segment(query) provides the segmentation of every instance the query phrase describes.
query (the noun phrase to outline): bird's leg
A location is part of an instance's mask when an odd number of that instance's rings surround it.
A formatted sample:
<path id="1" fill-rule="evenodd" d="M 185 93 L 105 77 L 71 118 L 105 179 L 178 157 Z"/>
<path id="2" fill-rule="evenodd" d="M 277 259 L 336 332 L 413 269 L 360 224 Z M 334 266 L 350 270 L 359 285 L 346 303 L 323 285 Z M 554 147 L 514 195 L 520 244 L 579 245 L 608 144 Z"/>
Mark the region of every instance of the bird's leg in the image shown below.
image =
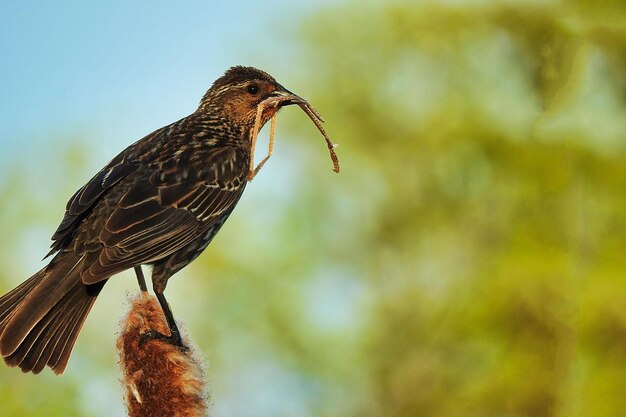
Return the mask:
<path id="1" fill-rule="evenodd" d="M 177 347 L 184 351 L 189 349 L 183 344 L 181 335 L 169 305 L 163 293 L 168 278 L 159 277 L 155 277 L 153 273 L 153 290 L 164 314 L 170 333 L 170 335 L 166 335 L 157 331 L 152 329 L 141 335 L 138 344 L 140 346 L 150 340 L 160 340 Z"/>
<path id="2" fill-rule="evenodd" d="M 160 340 L 177 347 L 184 351 L 188 349 L 182 342 L 182 338 L 166 299 L 162 293 L 155 293 L 157 298 L 165 316 L 168 327 L 169 327 L 170 335 L 166 335 L 157 331 L 152 329 L 142 334 L 139 340 L 139 346 L 151 340 Z"/>
<path id="3" fill-rule="evenodd" d="M 143 293 L 147 292 L 147 287 L 145 279 L 140 265 L 135 267 L 134 268 L 140 289 Z"/>

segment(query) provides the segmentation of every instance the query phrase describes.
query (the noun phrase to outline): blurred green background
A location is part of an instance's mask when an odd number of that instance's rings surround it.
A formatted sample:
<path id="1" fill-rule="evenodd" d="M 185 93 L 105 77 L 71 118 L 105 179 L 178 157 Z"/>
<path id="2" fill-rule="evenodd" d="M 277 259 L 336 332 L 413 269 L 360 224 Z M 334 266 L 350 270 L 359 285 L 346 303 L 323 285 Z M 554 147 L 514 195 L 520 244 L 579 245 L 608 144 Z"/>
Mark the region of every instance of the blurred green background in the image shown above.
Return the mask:
<path id="1" fill-rule="evenodd" d="M 68 25 L 46 31 L 60 52 L 39 54 L 37 33 L 11 17 L 29 17 L 27 8 L 0 7 L 4 19 L 15 24 L 0 35 L 3 56 L 27 57 L 26 61 L 4 60 L 2 141 L 0 289 L 5 292 L 36 271 L 69 196 L 123 147 L 152 130 L 191 112 L 206 88 L 231 64 L 250 64 L 269 70 L 283 85 L 308 98 L 324 116 L 329 134 L 339 146 L 342 174 L 334 175 L 323 140 L 303 113 L 289 107 L 279 116 L 276 153 L 250 186 L 222 232 L 200 258 L 170 281 L 167 298 L 207 361 L 213 416 L 369 416 L 373 417 L 466 416 L 621 416 L 626 410 L 626 6 L 622 1 L 356 1 L 235 3 L 227 7 L 202 2 L 175 9 L 160 2 L 78 19 L 74 3 L 64 15 Z M 47 370 L 37 377 L 0 366 L 0 415 L 7 416 L 124 416 L 114 348 L 117 326 L 136 284 L 128 272 L 108 282 L 86 323 L 65 375 L 57 377 Z M 33 91 L 50 101 L 23 99 Z M 73 32 L 78 24 L 89 36 L 85 39 Z M 43 12 L 34 26 L 52 19 Z M 30 47 L 18 44 L 27 32 Z M 19 67 L 30 59 L 43 65 Z"/>

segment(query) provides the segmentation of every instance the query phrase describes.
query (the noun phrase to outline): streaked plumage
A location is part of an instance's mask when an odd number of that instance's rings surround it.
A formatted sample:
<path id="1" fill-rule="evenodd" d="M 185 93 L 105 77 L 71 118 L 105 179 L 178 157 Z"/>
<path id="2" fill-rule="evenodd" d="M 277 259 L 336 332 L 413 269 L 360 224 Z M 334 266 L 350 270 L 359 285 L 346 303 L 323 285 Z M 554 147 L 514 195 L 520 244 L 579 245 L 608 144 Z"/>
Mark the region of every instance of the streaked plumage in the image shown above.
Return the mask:
<path id="1" fill-rule="evenodd" d="M 81 326 L 101 289 L 111 276 L 127 269 L 146 264 L 153 265 L 152 280 L 155 293 L 162 295 L 169 277 L 192 261 L 205 249 L 232 211 L 244 190 L 249 169 L 250 147 L 249 133 L 253 124 L 258 102 L 278 92 L 291 94 L 265 72 L 250 67 L 234 67 L 216 81 L 203 98 L 198 109 L 191 115 L 155 131 L 124 150 L 100 171 L 68 201 L 65 215 L 53 237 L 52 249 L 49 255 L 54 255 L 48 266 L 0 299 L 0 352 L 8 365 L 37 373 L 47 365 L 57 373 L 63 372 Z M 277 107 L 263 114 L 263 124 L 277 111 Z"/>

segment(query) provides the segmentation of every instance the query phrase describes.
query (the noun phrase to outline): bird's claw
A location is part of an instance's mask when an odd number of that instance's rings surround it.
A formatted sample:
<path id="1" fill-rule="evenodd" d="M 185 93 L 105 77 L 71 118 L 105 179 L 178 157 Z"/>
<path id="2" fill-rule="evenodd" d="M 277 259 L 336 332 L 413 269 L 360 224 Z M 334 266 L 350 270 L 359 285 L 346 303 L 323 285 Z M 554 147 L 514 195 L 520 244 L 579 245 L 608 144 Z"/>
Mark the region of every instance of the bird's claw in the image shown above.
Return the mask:
<path id="1" fill-rule="evenodd" d="M 178 348 L 183 352 L 188 352 L 189 348 L 183 344 L 182 339 L 179 333 L 175 332 L 170 335 L 166 335 L 155 330 L 152 329 L 142 334 L 141 334 L 138 342 L 138 346 L 142 346 L 147 342 L 153 340 L 159 340 L 169 344 Z"/>

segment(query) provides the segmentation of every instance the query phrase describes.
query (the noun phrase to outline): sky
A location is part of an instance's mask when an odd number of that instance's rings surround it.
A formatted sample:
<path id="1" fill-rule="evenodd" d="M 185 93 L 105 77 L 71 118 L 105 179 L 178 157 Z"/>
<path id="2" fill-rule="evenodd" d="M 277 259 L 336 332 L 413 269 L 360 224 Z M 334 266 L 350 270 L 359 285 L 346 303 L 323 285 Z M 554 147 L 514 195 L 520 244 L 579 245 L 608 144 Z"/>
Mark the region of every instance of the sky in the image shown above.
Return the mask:
<path id="1" fill-rule="evenodd" d="M 94 153 L 94 169 L 100 167 L 127 145 L 156 129 L 191 113 L 206 90 L 228 67 L 239 64 L 257 66 L 270 72 L 285 85 L 289 85 L 289 74 L 297 67 L 298 55 L 296 37 L 299 23 L 319 2 L 294 2 L 275 0 L 259 2 L 196 1 L 181 2 L 141 1 L 82 2 L 9 1 L 0 3 L 0 148 L 0 181 L 6 179 L 6 168 L 13 161 L 36 161 L 65 141 L 71 141 L 78 137 L 89 142 L 86 147 Z"/>

